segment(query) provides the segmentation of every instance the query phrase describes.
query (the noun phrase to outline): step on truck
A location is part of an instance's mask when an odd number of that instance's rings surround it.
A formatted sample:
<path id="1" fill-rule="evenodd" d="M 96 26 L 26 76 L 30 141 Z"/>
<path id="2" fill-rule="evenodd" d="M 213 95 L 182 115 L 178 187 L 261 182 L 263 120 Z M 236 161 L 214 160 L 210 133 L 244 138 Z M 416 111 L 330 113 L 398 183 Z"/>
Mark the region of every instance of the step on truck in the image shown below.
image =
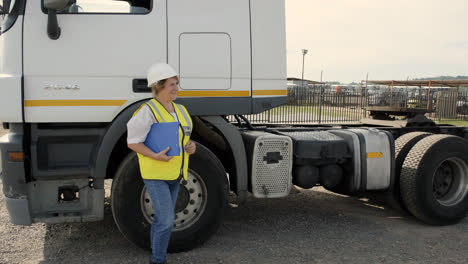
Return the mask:
<path id="1" fill-rule="evenodd" d="M 284 0 L 198 0 L 134 0 L 122 1 L 100 0 L 2 0 L 0 47 L 0 119 L 9 133 L 0 138 L 3 192 L 11 223 L 16 224 L 80 222 L 100 221 L 104 218 L 105 180 L 113 178 L 110 203 L 117 227 L 127 239 L 144 248 L 149 248 L 149 232 L 154 212 L 140 176 L 137 155 L 126 147 L 126 123 L 138 107 L 152 97 L 145 78 L 147 68 L 155 62 L 167 62 L 180 72 L 180 89 L 177 102 L 186 106 L 194 122 L 193 138 L 197 143 L 197 152 L 191 156 L 188 181 L 181 181 L 173 233 L 170 244 L 170 251 L 187 250 L 207 240 L 218 228 L 226 211 L 229 196 L 233 193 L 237 203 L 243 204 L 249 195 L 267 199 L 287 196 L 294 185 L 307 189 L 322 186 L 332 192 L 349 195 L 378 191 L 387 195 L 422 222 L 433 225 L 453 224 L 466 216 L 468 205 L 468 132 L 465 128 L 429 124 L 400 127 L 341 126 L 251 125 L 243 115 L 255 114 L 285 104 L 287 100 L 285 10 Z"/>

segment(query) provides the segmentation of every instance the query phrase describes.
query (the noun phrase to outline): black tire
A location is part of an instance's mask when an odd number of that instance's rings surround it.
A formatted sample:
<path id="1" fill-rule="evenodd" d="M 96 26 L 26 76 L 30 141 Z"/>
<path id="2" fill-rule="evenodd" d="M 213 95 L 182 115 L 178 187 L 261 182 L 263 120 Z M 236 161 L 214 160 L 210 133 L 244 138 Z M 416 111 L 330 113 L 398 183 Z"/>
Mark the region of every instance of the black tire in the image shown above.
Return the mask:
<path id="1" fill-rule="evenodd" d="M 452 224 L 457 222 L 465 217 L 468 211 L 468 141 L 459 137 L 448 135 L 433 135 L 425 138 L 420 141 L 411 149 L 406 158 L 403 165 L 400 176 L 400 189 L 402 198 L 407 209 L 417 218 L 431 225 L 443 225 Z"/>
<path id="2" fill-rule="evenodd" d="M 410 151 L 414 146 L 418 142 L 422 139 L 432 134 L 431 133 L 425 132 L 411 132 L 401 136 L 395 140 L 395 175 L 394 184 L 392 190 L 390 190 L 389 198 L 390 206 L 404 213 L 408 211 L 407 210 L 402 199 L 400 191 L 400 177 L 401 171 L 404 161 L 406 157 Z"/>
<path id="3" fill-rule="evenodd" d="M 205 147 L 197 143 L 197 150 L 195 154 L 190 156 L 189 169 L 189 174 L 197 176 L 204 186 L 205 193 L 200 194 L 200 198 L 205 200 L 203 208 L 197 214 L 198 216 L 189 225 L 178 231 L 175 229 L 172 233 L 168 251 L 173 252 L 187 251 L 201 244 L 210 238 L 215 232 L 221 224 L 227 203 L 228 187 L 226 173 L 221 163 L 212 152 Z M 118 228 L 127 239 L 143 249 L 150 249 L 150 235 L 151 223 L 148 217 L 148 213 L 144 211 L 144 206 L 145 202 L 143 196 L 144 183 L 141 178 L 138 161 L 137 153 L 132 152 L 124 159 L 116 173 L 112 185 L 111 206 L 115 222 Z M 179 197 L 188 191 L 184 192 L 187 182 L 182 181 L 180 186 Z M 180 207 L 179 202 L 176 207 Z M 183 211 L 182 207 L 179 211 Z"/>

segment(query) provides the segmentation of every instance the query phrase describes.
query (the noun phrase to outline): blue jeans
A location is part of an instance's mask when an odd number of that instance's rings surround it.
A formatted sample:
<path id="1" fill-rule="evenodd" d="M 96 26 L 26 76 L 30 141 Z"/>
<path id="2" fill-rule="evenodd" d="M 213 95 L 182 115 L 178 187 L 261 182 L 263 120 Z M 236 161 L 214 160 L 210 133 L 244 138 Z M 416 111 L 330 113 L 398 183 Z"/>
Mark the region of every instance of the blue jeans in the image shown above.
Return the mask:
<path id="1" fill-rule="evenodd" d="M 175 211 L 174 211 L 179 189 L 179 180 L 172 181 L 154 180 L 144 180 L 148 193 L 152 201 L 154 212 L 153 222 L 151 228 L 151 238 L 152 258 L 152 262 L 164 262 L 166 259 L 168 245 L 174 223 Z"/>

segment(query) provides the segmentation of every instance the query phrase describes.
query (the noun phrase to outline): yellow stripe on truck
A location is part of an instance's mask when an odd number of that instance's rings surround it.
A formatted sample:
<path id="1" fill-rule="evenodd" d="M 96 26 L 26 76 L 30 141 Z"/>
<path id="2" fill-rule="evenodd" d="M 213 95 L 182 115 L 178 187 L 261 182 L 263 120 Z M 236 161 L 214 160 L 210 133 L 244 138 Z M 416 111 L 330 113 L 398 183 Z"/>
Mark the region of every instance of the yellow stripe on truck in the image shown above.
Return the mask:
<path id="1" fill-rule="evenodd" d="M 127 102 L 127 100 L 25 100 L 25 107 L 42 107 L 63 106 L 120 106 Z"/>
<path id="2" fill-rule="evenodd" d="M 254 90 L 253 93 L 254 96 L 258 96 L 273 95 L 281 95 L 286 96 L 287 94 L 287 90 Z"/>
<path id="3" fill-rule="evenodd" d="M 383 157 L 383 153 L 379 152 L 370 152 L 368 153 L 367 154 L 367 158 L 381 158 Z"/>
<path id="4" fill-rule="evenodd" d="M 250 96 L 250 92 L 248 91 L 179 91 L 176 95 L 183 97 L 248 97 Z"/>
<path id="5" fill-rule="evenodd" d="M 179 91 L 177 96 L 186 97 L 248 97 L 250 96 L 250 92 L 248 91 Z M 252 93 L 253 96 L 276 96 L 281 95 L 286 96 L 287 94 L 287 90 L 254 90 Z"/>
<path id="6" fill-rule="evenodd" d="M 127 102 L 127 100 L 25 100 L 25 107 L 44 107 L 67 106 L 121 106 Z M 250 91 L 179 91 L 177 96 L 184 97 L 250 97 Z M 287 95 L 287 90 L 255 90 L 251 93 L 255 96 L 276 96 Z"/>

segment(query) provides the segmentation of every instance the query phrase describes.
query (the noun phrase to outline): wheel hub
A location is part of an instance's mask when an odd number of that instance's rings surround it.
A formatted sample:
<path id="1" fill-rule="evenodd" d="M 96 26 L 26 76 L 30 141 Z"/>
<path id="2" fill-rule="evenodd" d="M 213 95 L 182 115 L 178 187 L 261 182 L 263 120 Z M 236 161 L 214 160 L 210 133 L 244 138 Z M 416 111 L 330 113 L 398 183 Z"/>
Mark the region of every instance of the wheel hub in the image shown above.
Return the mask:
<path id="1" fill-rule="evenodd" d="M 190 201 L 190 196 L 189 192 L 183 185 L 185 181 L 182 181 L 179 187 L 179 191 L 177 199 L 175 208 L 175 212 L 176 214 L 182 212 L 187 206 Z"/>
<path id="2" fill-rule="evenodd" d="M 200 175 L 193 171 L 189 170 L 187 181 L 181 179 L 180 186 L 175 208 L 175 218 L 173 231 L 179 231 L 187 228 L 196 223 L 205 210 L 207 199 L 207 188 Z M 146 189 L 146 185 L 142 190 L 140 202 L 143 214 L 148 223 L 152 223 L 154 215 L 154 210 L 152 206 L 152 202 Z"/>
<path id="3" fill-rule="evenodd" d="M 434 195 L 438 200 L 448 194 L 452 185 L 454 177 L 454 172 L 451 166 L 447 163 L 444 163 L 437 169 L 433 185 Z"/>
<path id="4" fill-rule="evenodd" d="M 445 206 L 452 206 L 456 205 L 465 199 L 468 192 L 468 165 L 462 160 L 458 158 L 449 158 L 442 162 L 437 169 L 433 176 L 433 194 L 435 199 L 441 204 Z"/>

